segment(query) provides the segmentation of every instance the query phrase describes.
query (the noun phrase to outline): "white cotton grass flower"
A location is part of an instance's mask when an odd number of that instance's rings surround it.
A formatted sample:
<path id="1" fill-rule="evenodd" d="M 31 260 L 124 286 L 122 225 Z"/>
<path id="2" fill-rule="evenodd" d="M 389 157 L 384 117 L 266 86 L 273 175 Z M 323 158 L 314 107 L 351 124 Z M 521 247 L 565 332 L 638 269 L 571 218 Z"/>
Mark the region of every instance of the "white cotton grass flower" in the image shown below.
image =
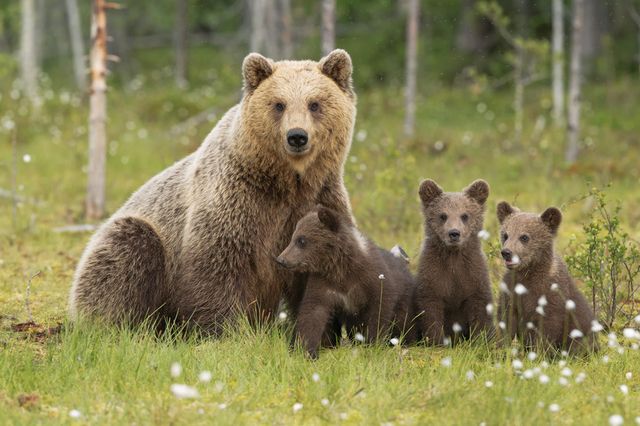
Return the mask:
<path id="1" fill-rule="evenodd" d="M 533 351 L 532 351 L 527 354 L 527 358 L 531 361 L 534 361 L 537 357 L 537 353 Z"/>
<path id="2" fill-rule="evenodd" d="M 73 409 L 69 411 L 69 416 L 74 419 L 78 419 L 78 418 L 82 417 L 82 413 L 78 410 L 77 409 Z"/>
<path id="3" fill-rule="evenodd" d="M 540 296 L 537 302 L 538 306 L 542 306 L 543 307 L 547 305 L 548 303 L 547 299 L 545 295 L 541 295 L 543 296 Z"/>
<path id="4" fill-rule="evenodd" d="M 359 332 L 354 335 L 354 339 L 359 342 L 364 342 L 365 340 L 364 336 L 360 333 Z"/>
<path id="5" fill-rule="evenodd" d="M 549 405 L 549 410 L 554 413 L 558 412 L 560 411 L 560 407 L 557 403 L 553 403 Z"/>
<path id="6" fill-rule="evenodd" d="M 550 289 L 553 291 L 559 291 L 559 285 L 557 283 L 553 283 L 550 285 Z"/>
<path id="7" fill-rule="evenodd" d="M 543 306 L 537 306 L 535 310 L 540 316 L 545 316 L 545 312 Z"/>
<path id="8" fill-rule="evenodd" d="M 492 303 L 488 303 L 486 306 L 486 311 L 488 315 L 492 315 L 494 311 L 494 305 Z"/>
<path id="9" fill-rule="evenodd" d="M 569 334 L 570 338 L 574 339 L 578 339 L 583 337 L 584 335 L 581 330 L 577 329 L 573 329 Z"/>
<path id="10" fill-rule="evenodd" d="M 452 326 L 452 329 L 455 334 L 457 334 L 461 332 L 462 331 L 462 327 L 459 323 L 455 322 L 454 322 Z"/>
<path id="11" fill-rule="evenodd" d="M 206 370 L 199 373 L 198 378 L 200 382 L 207 383 L 211 381 L 212 377 L 212 373 L 210 371 L 206 371 Z"/>
<path id="12" fill-rule="evenodd" d="M 491 381 L 485 381 L 485 387 L 489 388 L 493 387 L 493 382 Z"/>
<path id="13" fill-rule="evenodd" d="M 535 376 L 535 372 L 533 370 L 529 369 L 528 369 L 523 372 L 522 377 L 524 377 L 526 379 L 531 379 Z"/>
<path id="14" fill-rule="evenodd" d="M 581 372 L 577 374 L 575 380 L 576 383 L 582 383 L 586 378 L 586 373 L 582 372 Z"/>
<path id="15" fill-rule="evenodd" d="M 320 402 L 322 406 L 326 406 L 325 407 L 329 406 L 330 402 L 327 398 L 322 398 Z"/>
<path id="16" fill-rule="evenodd" d="M 561 368 L 563 368 L 567 365 L 567 361 L 565 360 L 561 360 L 558 362 L 558 366 Z"/>
<path id="17" fill-rule="evenodd" d="M 222 382 L 218 381 L 215 384 L 214 389 L 217 393 L 221 393 L 224 388 L 224 384 Z"/>
<path id="18" fill-rule="evenodd" d="M 602 362 L 606 364 L 607 363 L 609 362 L 609 357 L 608 355 L 604 355 L 602 358 Z"/>
<path id="19" fill-rule="evenodd" d="M 629 391 L 629 389 L 627 385 L 625 384 L 621 384 L 619 388 L 621 392 L 625 395 L 628 395 Z"/>
<path id="20" fill-rule="evenodd" d="M 510 293 L 509 289 L 507 285 L 504 281 L 501 281 L 499 284 L 499 290 L 504 293 Z"/>
<path id="21" fill-rule="evenodd" d="M 28 154 L 24 154 L 23 157 L 23 162 L 26 163 L 30 163 L 32 159 L 31 155 Z"/>
<path id="22" fill-rule="evenodd" d="M 468 370 L 465 374 L 466 379 L 467 381 L 471 381 L 475 379 L 475 374 L 472 370 Z"/>
<path id="23" fill-rule="evenodd" d="M 568 351 L 564 350 L 561 351 L 561 356 L 563 357 L 567 357 L 568 355 Z M 561 361 L 562 365 L 562 366 L 566 365 L 566 361 Z"/>
<path id="24" fill-rule="evenodd" d="M 527 293 L 528 291 L 526 287 L 522 284 L 521 283 L 517 283 L 514 288 L 514 292 L 518 295 L 523 295 Z"/>
<path id="25" fill-rule="evenodd" d="M 634 318 L 634 322 L 635 322 L 640 325 L 640 314 L 638 315 Z"/>
<path id="26" fill-rule="evenodd" d="M 611 395 L 609 395 L 606 397 L 606 401 L 609 403 L 611 403 L 615 402 L 615 398 Z"/>
<path id="27" fill-rule="evenodd" d="M 533 322 L 527 322 L 526 325 L 527 329 L 531 330 L 535 329 L 535 324 L 534 326 Z"/>
<path id="28" fill-rule="evenodd" d="M 635 423 L 638 425 L 640 425 L 640 416 L 637 416 L 635 419 Z"/>
<path id="29" fill-rule="evenodd" d="M 173 362 L 171 365 L 170 369 L 170 373 L 173 378 L 175 378 L 179 377 L 182 373 L 182 366 L 177 362 Z"/>
<path id="30" fill-rule="evenodd" d="M 380 274 L 378 277 L 379 280 L 385 280 L 385 278 L 386 278 L 384 274 Z"/>
<path id="31" fill-rule="evenodd" d="M 220 410 L 224 410 L 226 409 L 228 405 L 225 403 L 221 403 L 217 405 Z"/>
<path id="32" fill-rule="evenodd" d="M 479 231 L 477 235 L 478 235 L 479 238 L 486 241 L 487 240 L 490 238 L 490 233 L 487 231 L 483 229 Z"/>
<path id="33" fill-rule="evenodd" d="M 292 409 L 294 413 L 296 413 L 303 409 L 303 404 L 298 402 L 296 402 L 295 404 L 294 402 Z"/>
<path id="34" fill-rule="evenodd" d="M 499 328 L 502 330 L 506 330 L 506 323 L 504 321 L 500 321 L 498 324 Z"/>
<path id="35" fill-rule="evenodd" d="M 316 372 L 315 371 L 312 375 L 312 378 L 313 382 L 319 382 L 320 380 L 320 375 Z"/>
<path id="36" fill-rule="evenodd" d="M 569 383 L 567 378 L 565 377 L 559 377 L 558 382 L 561 386 L 567 386 L 568 384 Z"/>
<path id="37" fill-rule="evenodd" d="M 608 420 L 610 426 L 620 426 L 624 424 L 624 419 L 621 415 L 617 414 L 613 414 L 615 415 L 611 415 Z"/>
<path id="38" fill-rule="evenodd" d="M 288 315 L 286 312 L 283 311 L 278 314 L 278 316 L 279 320 L 283 321 L 287 319 Z"/>
<path id="39" fill-rule="evenodd" d="M 396 346 L 400 343 L 399 339 L 395 337 L 394 337 L 389 340 L 389 341 L 391 345 Z"/>
<path id="40" fill-rule="evenodd" d="M 190 399 L 199 398 L 199 394 L 198 390 L 193 387 L 189 386 L 185 384 L 172 384 L 170 387 L 171 392 L 173 393 L 175 397 L 183 399 Z"/>
<path id="41" fill-rule="evenodd" d="M 448 368 L 451 366 L 452 362 L 452 358 L 450 357 L 446 357 L 441 360 L 441 365 L 446 368 Z"/>
<path id="42" fill-rule="evenodd" d="M 628 339 L 639 339 L 640 341 L 640 331 L 639 333 L 636 329 L 630 328 L 624 328 L 623 331 L 623 336 Z"/>
<path id="43" fill-rule="evenodd" d="M 573 376 L 572 375 L 573 373 L 571 369 L 567 367 L 566 367 L 561 370 L 561 375 L 567 377 Z"/>
<path id="44" fill-rule="evenodd" d="M 541 384 L 545 384 L 549 383 L 550 379 L 546 374 L 541 374 L 539 377 L 539 381 Z"/>
<path id="45" fill-rule="evenodd" d="M 451 339 L 448 336 L 443 338 L 443 345 L 446 346 L 450 346 L 452 342 L 451 343 Z"/>
<path id="46" fill-rule="evenodd" d="M 633 376 L 632 372 L 626 372 L 625 377 L 627 380 L 631 380 Z"/>
<path id="47" fill-rule="evenodd" d="M 576 305 L 574 301 L 570 299 L 567 299 L 565 305 L 566 310 L 570 311 L 574 311 L 576 307 Z"/>
<path id="48" fill-rule="evenodd" d="M 512 367 L 516 370 L 521 370 L 523 367 L 523 365 L 522 361 L 518 359 L 514 359 L 512 362 Z"/>
<path id="49" fill-rule="evenodd" d="M 603 331 L 604 329 L 604 327 L 596 320 L 592 320 L 591 325 L 591 330 L 593 333 L 597 333 Z"/>

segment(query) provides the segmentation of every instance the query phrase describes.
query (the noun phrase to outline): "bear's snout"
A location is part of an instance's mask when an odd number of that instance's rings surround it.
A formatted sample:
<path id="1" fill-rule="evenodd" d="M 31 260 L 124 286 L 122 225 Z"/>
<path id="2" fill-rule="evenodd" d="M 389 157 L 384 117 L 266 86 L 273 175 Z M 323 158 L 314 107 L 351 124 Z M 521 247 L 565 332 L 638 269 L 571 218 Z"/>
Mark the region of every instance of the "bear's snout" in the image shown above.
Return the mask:
<path id="1" fill-rule="evenodd" d="M 512 259 L 512 254 L 511 250 L 507 249 L 503 249 L 501 252 L 501 255 L 505 261 L 510 262 Z"/>
<path id="2" fill-rule="evenodd" d="M 286 260 L 280 256 L 279 256 L 275 258 L 276 263 L 281 266 L 287 268 L 291 267 L 290 266 Z"/>
<path id="3" fill-rule="evenodd" d="M 460 239 L 461 234 L 459 230 L 455 229 L 448 231 L 448 236 L 450 241 L 453 242 L 458 242 Z"/>
<path id="4" fill-rule="evenodd" d="M 287 143 L 290 150 L 296 153 L 304 152 L 307 148 L 307 144 L 309 139 L 308 134 L 304 129 L 300 128 L 293 128 L 287 132 Z"/>

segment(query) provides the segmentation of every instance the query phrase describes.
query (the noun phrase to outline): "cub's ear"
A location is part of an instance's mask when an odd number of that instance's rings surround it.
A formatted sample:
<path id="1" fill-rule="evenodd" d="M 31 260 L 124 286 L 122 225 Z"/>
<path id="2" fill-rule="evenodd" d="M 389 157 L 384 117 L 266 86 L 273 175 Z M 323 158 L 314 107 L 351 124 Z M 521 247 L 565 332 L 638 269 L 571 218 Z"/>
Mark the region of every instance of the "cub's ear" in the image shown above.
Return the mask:
<path id="1" fill-rule="evenodd" d="M 463 192 L 470 198 L 478 202 L 479 204 L 484 205 L 489 195 L 490 188 L 487 182 L 481 179 L 478 179 L 471 183 Z"/>
<path id="2" fill-rule="evenodd" d="M 558 208 L 554 207 L 550 207 L 544 211 L 540 216 L 542 221 L 550 230 L 552 234 L 556 234 L 560 224 L 562 220 L 562 213 Z"/>
<path id="3" fill-rule="evenodd" d="M 517 210 L 508 203 L 505 201 L 503 201 L 497 204 L 497 216 L 500 224 L 502 224 L 506 218 L 516 212 Z"/>
<path id="4" fill-rule="evenodd" d="M 352 77 L 352 62 L 349 54 L 344 50 L 340 49 L 336 49 L 320 60 L 318 65 L 321 72 L 330 78 L 344 91 L 353 96 Z"/>
<path id="5" fill-rule="evenodd" d="M 319 205 L 318 208 L 318 217 L 321 223 L 328 228 L 331 232 L 337 232 L 340 226 L 340 221 L 337 214 L 333 211 L 323 206 Z"/>
<path id="6" fill-rule="evenodd" d="M 253 92 L 259 85 L 263 81 L 273 73 L 273 68 L 274 64 L 272 60 L 265 57 L 257 53 L 251 53 L 245 57 L 242 65 L 242 69 L 244 85 L 244 90 L 249 93 Z"/>
<path id="7" fill-rule="evenodd" d="M 426 179 L 420 184 L 419 191 L 419 195 L 422 202 L 424 206 L 427 206 L 437 198 L 443 193 L 443 189 L 434 181 L 430 179 Z"/>

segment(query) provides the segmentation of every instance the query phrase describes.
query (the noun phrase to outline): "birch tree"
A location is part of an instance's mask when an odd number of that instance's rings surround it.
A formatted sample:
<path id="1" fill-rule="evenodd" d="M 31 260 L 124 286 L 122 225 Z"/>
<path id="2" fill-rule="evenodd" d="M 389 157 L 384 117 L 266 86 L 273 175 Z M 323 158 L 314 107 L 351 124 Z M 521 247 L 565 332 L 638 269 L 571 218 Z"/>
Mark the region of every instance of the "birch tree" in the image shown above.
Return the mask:
<path id="1" fill-rule="evenodd" d="M 293 41 L 292 28 L 291 5 L 291 0 L 278 0 L 280 20 L 280 30 L 279 28 L 280 35 L 279 39 L 280 43 L 280 57 L 287 59 L 291 59 L 293 54 Z"/>
<path id="2" fill-rule="evenodd" d="M 407 13 L 406 48 L 406 76 L 405 99 L 405 108 L 404 135 L 407 137 L 413 137 L 415 130 L 415 116 L 416 104 L 415 97 L 417 82 L 417 56 L 418 26 L 420 9 L 419 6 L 419 0 L 409 0 Z"/>
<path id="3" fill-rule="evenodd" d="M 188 80 L 188 11 L 187 0 L 176 0 L 175 42 L 175 69 L 176 85 L 182 88 L 186 87 Z"/>
<path id="4" fill-rule="evenodd" d="M 567 126 L 567 143 L 565 155 L 565 161 L 570 164 L 574 163 L 577 159 L 579 151 L 580 121 L 581 95 L 582 65 L 582 53 L 584 9 L 584 0 L 573 0 L 572 39 L 571 62 L 570 66 L 569 87 L 568 121 Z"/>
<path id="5" fill-rule="evenodd" d="M 631 0 L 628 5 L 630 15 L 636 26 L 637 51 L 637 55 L 636 59 L 638 64 L 638 72 L 640 76 L 640 13 Z"/>
<path id="6" fill-rule="evenodd" d="M 66 0 L 66 8 L 73 60 L 73 67 L 76 84 L 79 90 L 86 90 L 87 86 L 86 69 L 84 55 L 85 55 L 81 24 L 78 7 L 77 0 Z"/>
<path id="7" fill-rule="evenodd" d="M 266 10 L 266 0 L 250 0 L 251 24 L 251 29 L 250 50 L 254 52 L 260 52 L 264 47 L 266 32 L 266 24 L 265 20 Z"/>
<path id="8" fill-rule="evenodd" d="M 21 27 L 20 50 L 20 65 L 21 79 L 27 96 L 32 100 L 37 97 L 38 87 L 37 79 L 39 70 L 37 45 L 36 22 L 37 17 L 36 15 L 35 0 L 22 0 L 21 5 Z"/>
<path id="9" fill-rule="evenodd" d="M 552 44 L 552 61 L 553 65 L 552 74 L 553 84 L 552 82 L 553 94 L 553 117 L 556 126 L 560 127 L 564 121 L 563 117 L 564 113 L 564 30 L 563 7 L 563 0 L 553 0 L 552 9 L 552 25 L 553 29 Z"/>
<path id="10" fill-rule="evenodd" d="M 335 49 L 335 16 L 336 0 L 322 0 L 322 12 L 321 17 L 322 21 L 321 30 L 321 46 L 323 55 L 327 55 Z"/>

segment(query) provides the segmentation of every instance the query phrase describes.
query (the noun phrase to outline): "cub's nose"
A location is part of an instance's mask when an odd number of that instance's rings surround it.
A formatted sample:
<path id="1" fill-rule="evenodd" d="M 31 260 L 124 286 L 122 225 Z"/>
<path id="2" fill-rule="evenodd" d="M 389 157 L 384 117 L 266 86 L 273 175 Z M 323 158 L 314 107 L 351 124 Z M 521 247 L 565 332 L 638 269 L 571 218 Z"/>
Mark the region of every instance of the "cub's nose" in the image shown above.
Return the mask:
<path id="1" fill-rule="evenodd" d="M 281 266 L 286 267 L 287 265 L 286 261 L 282 258 L 278 256 L 278 257 L 275 258 L 276 263 L 280 265 Z"/>
<path id="2" fill-rule="evenodd" d="M 460 235 L 461 235 L 460 231 L 456 229 L 454 229 L 450 231 L 449 230 L 448 235 L 451 241 L 457 241 L 460 239 Z"/>
<path id="3" fill-rule="evenodd" d="M 308 136 L 307 132 L 303 129 L 299 128 L 295 128 L 287 131 L 287 141 L 290 146 L 294 148 L 302 148 L 307 144 L 308 140 Z"/>
<path id="4" fill-rule="evenodd" d="M 512 259 L 512 254 L 511 250 L 507 249 L 503 249 L 501 252 L 501 254 L 504 260 L 507 261 L 511 261 Z"/>

